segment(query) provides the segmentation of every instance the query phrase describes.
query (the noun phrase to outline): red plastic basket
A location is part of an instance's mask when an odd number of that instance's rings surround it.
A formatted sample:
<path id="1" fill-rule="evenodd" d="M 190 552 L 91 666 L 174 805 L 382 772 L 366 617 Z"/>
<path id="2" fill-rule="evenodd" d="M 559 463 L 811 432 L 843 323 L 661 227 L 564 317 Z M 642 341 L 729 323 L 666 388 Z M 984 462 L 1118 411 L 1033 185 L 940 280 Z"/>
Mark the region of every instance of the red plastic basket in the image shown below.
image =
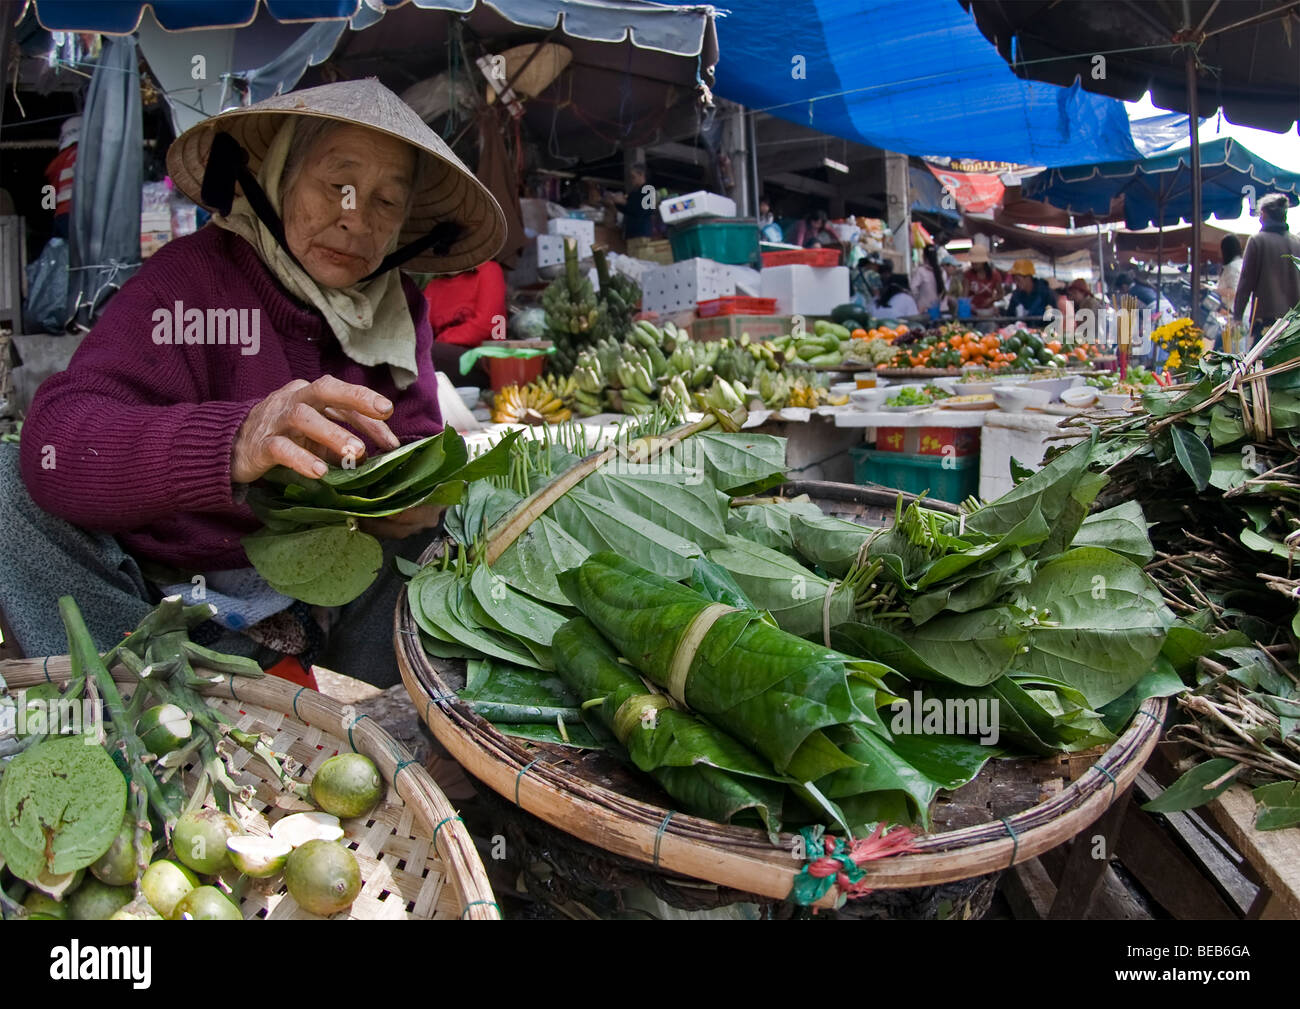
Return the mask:
<path id="1" fill-rule="evenodd" d="M 795 250 L 781 250 L 762 253 L 762 264 L 763 268 L 790 265 L 804 265 L 822 268 L 840 266 L 841 250 L 833 248 L 823 248 L 819 249 Z"/>
<path id="2" fill-rule="evenodd" d="M 728 296 L 720 298 L 697 302 L 697 315 L 701 318 L 707 318 L 731 315 L 776 315 L 777 300 L 773 298 L 762 298 L 743 296 Z"/>

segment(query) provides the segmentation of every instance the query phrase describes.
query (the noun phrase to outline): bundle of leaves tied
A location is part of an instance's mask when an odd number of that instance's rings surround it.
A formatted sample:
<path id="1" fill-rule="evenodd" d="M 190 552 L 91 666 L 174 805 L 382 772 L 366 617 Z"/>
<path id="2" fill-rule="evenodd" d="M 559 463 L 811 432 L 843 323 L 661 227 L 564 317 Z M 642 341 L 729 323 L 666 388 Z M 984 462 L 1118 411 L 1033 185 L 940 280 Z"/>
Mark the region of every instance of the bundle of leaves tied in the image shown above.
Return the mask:
<path id="1" fill-rule="evenodd" d="M 1300 669 L 1297 665 L 1297 639 L 1300 634 L 1300 578 L 1294 568 L 1294 551 L 1300 543 L 1300 313 L 1293 309 L 1245 356 L 1209 352 L 1193 365 L 1180 386 L 1145 394 L 1146 415 L 1113 421 L 1105 426 L 1093 463 L 1111 475 L 1110 496 L 1140 503 L 1149 521 L 1156 554 L 1147 569 L 1180 619 L 1170 632 L 1167 652 L 1191 689 L 1177 700 L 1186 720 L 1170 731 L 1206 757 L 1151 806 L 1168 812 L 1202 805 L 1238 780 L 1254 786 L 1261 829 L 1300 824 Z"/>
<path id="2" fill-rule="evenodd" d="M 241 540 L 251 563 L 274 590 L 313 605 L 338 606 L 354 600 L 374 582 L 383 560 L 382 545 L 359 526 L 362 520 L 388 518 L 418 506 L 450 506 L 460 501 L 471 481 L 508 472 L 510 446 L 519 432 L 510 432 L 486 453 L 470 460 L 468 446 L 457 432 L 448 428 L 437 435 L 414 441 L 353 466 L 332 466 L 320 479 L 310 479 L 284 467 L 276 467 L 249 491 L 248 502 L 265 528 Z"/>

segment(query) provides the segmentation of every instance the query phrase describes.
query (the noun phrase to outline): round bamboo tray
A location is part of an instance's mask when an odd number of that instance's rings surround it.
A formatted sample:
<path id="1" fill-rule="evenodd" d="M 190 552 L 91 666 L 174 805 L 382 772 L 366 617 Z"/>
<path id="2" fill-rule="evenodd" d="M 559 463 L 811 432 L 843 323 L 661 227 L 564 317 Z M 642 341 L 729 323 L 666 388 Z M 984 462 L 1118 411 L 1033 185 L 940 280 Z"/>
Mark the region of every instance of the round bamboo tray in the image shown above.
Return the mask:
<path id="1" fill-rule="evenodd" d="M 382 802 L 365 817 L 343 821 L 345 843 L 358 859 L 363 879 L 362 891 L 349 910 L 330 916 L 335 920 L 501 919 L 487 875 L 470 835 L 443 792 L 411 754 L 374 721 L 317 692 L 268 675 L 264 680 L 235 677 L 201 690 L 210 705 L 226 714 L 243 730 L 268 734 L 276 751 L 285 752 L 304 765 L 308 779 L 330 755 L 356 750 L 374 760 L 388 789 Z M 265 886 L 254 880 L 240 903 L 247 920 L 317 920 L 321 917 L 300 909 L 277 876 Z M 293 810 L 279 809 L 274 802 L 282 793 L 267 766 L 238 748 L 231 759 L 239 772 L 235 781 L 255 787 L 251 806 L 273 821 Z M 68 657 L 0 661 L 0 677 L 12 689 L 69 678 Z M 128 691 L 136 680 L 120 668 L 113 675 Z"/>
<path id="2" fill-rule="evenodd" d="M 454 690 L 464 681 L 465 661 L 436 659 L 424 652 L 403 589 L 395 611 L 395 648 L 403 680 L 420 714 L 438 740 L 469 773 L 516 806 L 599 849 L 635 860 L 653 869 L 776 900 L 785 899 L 802 864 L 791 855 L 799 848 L 796 835 L 783 835 L 775 847 L 760 830 L 723 824 L 673 811 L 647 778 L 629 773 L 608 755 L 528 743 L 506 736 L 458 700 Z M 1158 741 L 1168 702 L 1161 697 L 1146 700 L 1125 732 L 1108 749 L 1042 760 L 992 761 L 973 782 L 952 794 L 955 799 L 970 791 L 971 803 L 946 819 L 953 829 L 937 829 L 917 839 L 915 851 L 871 862 L 866 866 L 874 890 L 941 885 L 999 872 L 1071 839 L 1096 820 L 1133 782 Z M 867 525 L 893 517 L 897 493 L 842 484 L 804 481 L 786 484 L 777 492 L 787 497 L 807 493 L 828 511 Z M 1022 807 L 1001 816 L 993 798 L 1000 790 L 1035 795 Z M 422 564 L 440 553 L 442 543 L 436 540 L 421 558 Z M 1033 787 L 1051 778 L 1060 788 Z M 955 511 L 950 504 L 926 501 L 928 505 Z M 821 902 L 826 907 L 836 903 L 834 891 Z M 983 809 L 983 816 L 972 821 L 969 813 Z"/>

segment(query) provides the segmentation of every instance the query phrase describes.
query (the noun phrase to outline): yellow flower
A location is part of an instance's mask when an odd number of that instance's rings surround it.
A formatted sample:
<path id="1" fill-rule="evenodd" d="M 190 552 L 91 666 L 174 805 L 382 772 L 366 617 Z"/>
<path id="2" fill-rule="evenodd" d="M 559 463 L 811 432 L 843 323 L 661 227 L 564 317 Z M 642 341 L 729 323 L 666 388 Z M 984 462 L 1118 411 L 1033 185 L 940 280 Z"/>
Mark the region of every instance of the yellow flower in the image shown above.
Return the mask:
<path id="1" fill-rule="evenodd" d="M 1166 366 L 1171 369 L 1178 369 L 1182 363 L 1179 351 L 1175 349 L 1176 350 L 1171 351 L 1167 359 Z"/>

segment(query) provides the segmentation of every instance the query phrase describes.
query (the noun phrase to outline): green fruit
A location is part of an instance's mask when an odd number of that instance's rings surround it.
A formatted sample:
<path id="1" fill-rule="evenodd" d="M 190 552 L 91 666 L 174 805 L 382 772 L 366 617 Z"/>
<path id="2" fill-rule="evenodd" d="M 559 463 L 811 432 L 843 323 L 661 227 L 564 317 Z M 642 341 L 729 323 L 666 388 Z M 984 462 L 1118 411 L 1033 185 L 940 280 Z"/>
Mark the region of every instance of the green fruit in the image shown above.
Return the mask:
<path id="1" fill-rule="evenodd" d="M 181 815 L 173 831 L 172 846 L 177 858 L 195 872 L 205 875 L 215 874 L 230 864 L 229 853 L 226 846 L 228 839 L 241 833 L 238 822 L 230 815 L 216 809 L 204 808 Z"/>
<path id="2" fill-rule="evenodd" d="M 199 886 L 199 880 L 191 870 L 170 860 L 160 859 L 151 864 L 141 878 L 141 890 L 151 906 L 163 916 L 167 918 L 171 917 L 177 903 L 191 891 Z"/>
<path id="3" fill-rule="evenodd" d="M 1052 355 L 1051 351 L 1044 347 L 1040 347 L 1035 353 L 1038 363 L 1043 364 L 1049 364 L 1052 359 Z"/>
<path id="4" fill-rule="evenodd" d="M 110 916 L 110 920 L 164 920 L 160 914 L 141 897 L 137 897 L 136 899 L 120 908 Z"/>
<path id="5" fill-rule="evenodd" d="M 29 913 L 29 917 L 38 920 L 66 920 L 68 916 L 68 908 L 62 901 L 56 900 L 48 895 L 39 891 L 31 891 L 22 903 Z"/>
<path id="6" fill-rule="evenodd" d="M 136 878 L 138 862 L 135 840 L 136 834 L 136 824 L 132 817 L 128 816 L 124 818 L 122 827 L 106 852 L 90 866 L 91 873 L 102 882 L 115 886 L 133 884 Z"/>
<path id="7" fill-rule="evenodd" d="M 186 894 L 175 907 L 171 919 L 176 920 L 244 920 L 239 910 L 223 892 L 214 886 L 200 886 Z"/>
<path id="8" fill-rule="evenodd" d="M 112 886 L 92 877 L 85 880 L 81 886 L 66 900 L 68 917 L 74 920 L 107 920 L 112 914 L 130 901 L 133 894 L 132 888 L 128 886 Z"/>
<path id="9" fill-rule="evenodd" d="M 310 912 L 325 916 L 347 909 L 359 894 L 362 884 L 359 866 L 352 852 L 338 843 L 315 840 L 296 848 L 289 857 L 285 869 L 285 882 L 289 893 L 301 907 Z"/>
<path id="10" fill-rule="evenodd" d="M 162 755 L 177 749 L 189 742 L 192 735 L 192 724 L 188 714 L 178 706 L 173 704 L 160 704 L 147 709 L 140 717 L 136 726 L 136 731 L 147 749 L 155 755 Z"/>

